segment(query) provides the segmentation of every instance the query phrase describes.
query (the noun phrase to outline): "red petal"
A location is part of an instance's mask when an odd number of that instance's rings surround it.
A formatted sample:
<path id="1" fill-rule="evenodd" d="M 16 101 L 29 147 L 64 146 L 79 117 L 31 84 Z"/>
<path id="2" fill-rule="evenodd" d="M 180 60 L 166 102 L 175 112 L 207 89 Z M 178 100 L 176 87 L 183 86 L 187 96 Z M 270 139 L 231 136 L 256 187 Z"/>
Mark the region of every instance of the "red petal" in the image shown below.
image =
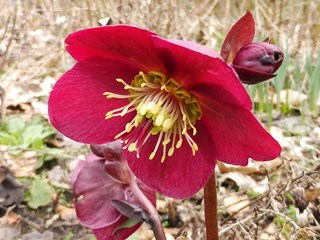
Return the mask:
<path id="1" fill-rule="evenodd" d="M 200 105 L 207 104 L 208 100 L 213 99 L 233 105 L 239 105 L 246 108 L 250 110 L 252 109 L 252 103 L 250 98 L 242 84 L 239 80 L 234 71 L 234 70 L 221 60 L 217 59 L 214 59 L 214 68 L 208 70 L 204 70 L 200 72 L 195 76 L 188 76 L 186 83 L 186 88 L 196 96 L 200 100 L 200 95 L 201 97 Z M 191 80 L 196 79 L 196 82 Z M 209 62 L 213 60 L 208 59 Z"/>
<path id="2" fill-rule="evenodd" d="M 167 73 L 170 77 L 174 78 L 182 84 L 182 86 L 190 91 L 194 88 L 198 88 L 199 84 L 212 84 L 216 85 L 216 89 L 210 89 L 215 91 L 213 92 L 208 92 L 208 96 L 213 97 L 213 93 L 215 92 L 221 96 L 224 101 L 229 101 L 236 104 L 242 104 L 251 109 L 252 105 L 250 98 L 243 87 L 240 81 L 231 67 L 218 57 L 214 57 L 214 52 L 209 50 L 208 48 L 182 41 L 168 41 L 159 37 L 154 36 L 153 41 L 159 56 L 166 65 Z M 225 93 L 229 92 L 230 94 L 224 96 L 220 93 Z M 200 90 L 202 91 L 206 91 L 206 87 Z"/>
<path id="3" fill-rule="evenodd" d="M 210 133 L 213 137 L 213 144 L 216 150 L 217 159 L 230 164 L 239 165 L 247 165 L 249 157 L 255 160 L 262 161 L 271 160 L 279 156 L 281 152 L 281 148 L 279 144 L 261 125 L 254 116 L 248 109 L 226 103 L 213 98 L 211 99 L 206 98 L 206 105 L 202 107 L 203 115 L 201 120 L 208 128 Z"/>
<path id="4" fill-rule="evenodd" d="M 121 217 L 118 221 L 107 227 L 102 228 L 98 229 L 93 229 L 93 232 L 97 240 L 121 240 L 126 239 L 140 227 L 142 223 L 140 223 L 130 228 L 122 229 L 116 231 L 114 235 L 112 234 L 114 230 L 122 224 L 128 219 L 122 215 Z"/>
<path id="5" fill-rule="evenodd" d="M 114 140 L 114 136 L 123 130 L 126 123 L 133 118 L 133 114 L 128 114 L 121 118 L 116 117 L 106 120 L 104 119 L 107 112 L 128 104 L 130 102 L 126 99 L 108 99 L 102 94 L 106 91 L 122 94 L 127 94 L 127 90 L 124 90 L 122 84 L 117 82 L 115 78 L 121 78 L 126 81 L 130 82 L 139 70 L 132 66 L 121 61 L 115 60 L 96 58 L 91 58 L 79 62 L 70 70 L 63 75 L 56 83 L 49 97 L 49 115 L 52 125 L 63 134 L 72 139 L 81 142 L 93 144 L 99 144 Z"/>
<path id="6" fill-rule="evenodd" d="M 161 159 L 163 151 L 162 146 L 160 146 L 154 159 L 150 160 L 148 159 L 150 154 L 154 149 L 157 140 L 157 136 L 151 136 L 140 152 L 140 158 L 136 158 L 136 152 L 125 152 L 127 161 L 129 166 L 133 172 L 144 184 L 166 196 L 181 199 L 183 199 L 191 196 L 198 192 L 206 183 L 213 172 L 215 167 L 215 150 L 207 146 L 213 141 L 208 134 L 208 129 L 205 129 L 200 123 L 197 127 L 198 133 L 193 138 L 199 147 L 199 150 L 194 157 L 191 150 L 185 139 L 181 147 L 181 148 L 175 150 L 173 155 L 165 159 L 163 163 L 161 163 Z M 167 147 L 171 147 L 170 142 Z"/>
<path id="7" fill-rule="evenodd" d="M 142 70 L 147 72 L 153 70 L 164 71 L 162 64 L 157 57 L 154 51 L 151 40 L 151 36 L 155 35 L 155 33 L 142 29 L 130 26 L 122 25 L 118 25 L 114 26 L 109 26 L 86 29 L 70 34 L 66 40 L 67 48 L 68 52 L 78 61 L 95 56 L 115 59 L 119 59 L 126 62 L 132 63 L 137 66 Z"/>
<path id="8" fill-rule="evenodd" d="M 247 10 L 247 13 L 236 22 L 228 33 L 222 45 L 220 53 L 222 57 L 226 62 L 231 63 L 242 46 L 243 46 L 252 42 L 254 37 L 255 31 L 255 25 L 253 16 L 251 12 Z"/>
<path id="9" fill-rule="evenodd" d="M 236 71 L 242 83 L 247 84 L 256 84 L 267 80 L 272 78 L 276 76 L 275 74 L 271 74 L 253 70 L 248 68 L 242 67 L 236 65 L 232 65 L 232 66 Z"/>
<path id="10" fill-rule="evenodd" d="M 202 54 L 210 56 L 216 58 L 221 58 L 216 52 L 211 49 L 207 47 L 193 42 L 181 40 L 175 39 L 171 39 L 173 40 L 166 40 L 177 45 L 187 48 L 196 52 L 202 53 Z"/>

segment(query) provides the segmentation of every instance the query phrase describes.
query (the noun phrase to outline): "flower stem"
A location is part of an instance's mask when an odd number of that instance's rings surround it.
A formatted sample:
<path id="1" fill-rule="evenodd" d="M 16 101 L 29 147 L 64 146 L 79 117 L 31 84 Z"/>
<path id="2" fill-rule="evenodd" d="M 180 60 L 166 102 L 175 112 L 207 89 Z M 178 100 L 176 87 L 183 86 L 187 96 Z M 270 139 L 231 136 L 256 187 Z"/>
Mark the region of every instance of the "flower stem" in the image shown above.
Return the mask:
<path id="1" fill-rule="evenodd" d="M 156 209 L 152 203 L 150 201 L 144 194 L 139 187 L 136 179 L 132 179 L 131 184 L 131 188 L 134 194 L 137 198 L 144 209 L 148 214 L 150 218 L 151 226 L 156 240 L 166 240 L 165 234 L 161 223 L 160 217 Z"/>
<path id="2" fill-rule="evenodd" d="M 218 233 L 217 212 L 217 199 L 216 186 L 216 182 L 215 173 L 213 173 L 208 182 L 204 188 L 204 196 L 205 214 L 206 234 L 206 240 L 218 240 L 219 238 Z"/>

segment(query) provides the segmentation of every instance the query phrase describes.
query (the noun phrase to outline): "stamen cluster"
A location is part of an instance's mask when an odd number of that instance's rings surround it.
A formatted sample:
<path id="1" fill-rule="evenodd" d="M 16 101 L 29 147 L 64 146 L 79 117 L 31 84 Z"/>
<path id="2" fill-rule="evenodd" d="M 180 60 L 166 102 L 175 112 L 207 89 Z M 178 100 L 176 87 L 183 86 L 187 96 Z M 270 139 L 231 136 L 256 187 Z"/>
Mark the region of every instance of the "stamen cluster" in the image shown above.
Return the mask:
<path id="1" fill-rule="evenodd" d="M 190 147 L 194 156 L 198 149 L 197 145 L 188 132 L 190 128 L 194 136 L 197 132 L 195 125 L 196 121 L 201 118 L 201 110 L 198 102 L 195 96 L 182 87 L 179 82 L 174 79 L 168 78 L 164 73 L 152 71 L 147 74 L 141 72 L 136 76 L 130 85 L 125 82 L 121 79 L 116 80 L 124 85 L 124 89 L 128 90 L 129 95 L 122 95 L 109 92 L 103 93 L 109 98 L 129 98 L 129 104 L 115 110 L 111 111 L 106 114 L 106 119 L 118 116 L 123 116 L 130 112 L 136 111 L 136 115 L 131 122 L 127 123 L 124 131 L 115 136 L 115 139 L 122 138 L 124 142 L 124 148 L 128 148 L 129 151 L 137 151 L 137 158 L 142 147 L 151 135 L 159 135 L 154 149 L 148 158 L 152 161 L 161 143 L 163 146 L 163 151 L 161 161 L 163 162 L 167 156 L 172 156 L 175 149 L 180 148 L 183 142 L 183 136 Z"/>

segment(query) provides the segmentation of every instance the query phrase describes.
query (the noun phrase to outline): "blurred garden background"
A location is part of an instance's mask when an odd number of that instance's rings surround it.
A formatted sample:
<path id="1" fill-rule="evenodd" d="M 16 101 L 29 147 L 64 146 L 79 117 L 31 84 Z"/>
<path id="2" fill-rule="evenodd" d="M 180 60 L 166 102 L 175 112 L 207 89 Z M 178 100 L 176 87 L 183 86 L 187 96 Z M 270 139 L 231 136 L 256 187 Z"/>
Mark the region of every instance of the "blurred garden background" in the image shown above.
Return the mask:
<path id="1" fill-rule="evenodd" d="M 273 161 L 264 163 L 251 162 L 247 167 L 233 167 L 219 163 L 217 167 L 219 225 L 220 239 L 320 239 L 320 55 L 320 0 L 242 0 L 140 0 L 134 1 L 114 0 L 0 0 L 0 239 L 62 239 L 94 239 L 93 235 L 78 223 L 72 201 L 72 190 L 70 186 L 70 173 L 79 159 L 83 159 L 88 150 L 87 146 L 73 142 L 55 131 L 48 122 L 47 107 L 48 95 L 54 83 L 74 62 L 64 49 L 64 40 L 68 34 L 77 30 L 90 27 L 115 24 L 129 24 L 149 29 L 166 38 L 177 38 L 196 42 L 207 46 L 218 52 L 227 33 L 233 24 L 249 10 L 253 13 L 256 23 L 256 40 L 261 41 L 268 37 L 284 51 L 285 59 L 275 78 L 264 83 L 246 87 L 254 104 L 254 111 L 261 122 L 279 142 L 283 149 L 281 156 Z M 199 193 L 187 200 L 175 200 L 158 196 L 157 205 L 168 239 L 174 239 L 182 235 L 198 240 L 205 239 L 204 228 L 203 193 Z M 146 224 L 129 239 L 146 240 L 152 239 L 152 232 Z M 4 190 L 13 198 L 10 206 L 4 204 Z M 5 178 L 12 184 L 10 188 L 3 187 Z"/>

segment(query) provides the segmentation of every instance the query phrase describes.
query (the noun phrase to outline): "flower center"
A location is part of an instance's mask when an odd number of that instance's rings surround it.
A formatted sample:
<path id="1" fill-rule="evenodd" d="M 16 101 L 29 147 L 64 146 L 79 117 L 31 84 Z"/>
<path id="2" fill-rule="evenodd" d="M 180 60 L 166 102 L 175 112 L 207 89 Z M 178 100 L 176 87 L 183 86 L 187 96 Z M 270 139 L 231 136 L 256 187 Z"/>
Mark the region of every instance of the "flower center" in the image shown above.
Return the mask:
<path id="1" fill-rule="evenodd" d="M 192 136 L 197 133 L 195 126 L 196 120 L 200 119 L 202 114 L 200 106 L 196 97 L 181 86 L 179 82 L 173 79 L 160 72 L 152 71 L 148 73 L 140 72 L 134 79 L 130 85 L 125 82 L 121 79 L 116 80 L 124 85 L 124 89 L 128 90 L 128 95 L 122 95 L 109 92 L 103 94 L 108 98 L 129 99 L 129 104 L 120 108 L 111 111 L 106 114 L 106 120 L 116 116 L 123 116 L 128 113 L 136 111 L 136 115 L 131 122 L 127 123 L 124 131 L 115 136 L 115 139 L 121 137 L 124 143 L 124 148 L 128 148 L 129 151 L 137 151 L 137 158 L 141 149 L 151 135 L 157 135 L 158 138 L 153 151 L 149 157 L 150 161 L 154 158 L 161 143 L 163 147 L 161 162 L 165 160 L 166 156 L 172 156 L 175 150 L 181 147 L 184 139 L 190 147 L 194 156 L 198 149 L 197 145 L 188 132 L 192 130 Z"/>

